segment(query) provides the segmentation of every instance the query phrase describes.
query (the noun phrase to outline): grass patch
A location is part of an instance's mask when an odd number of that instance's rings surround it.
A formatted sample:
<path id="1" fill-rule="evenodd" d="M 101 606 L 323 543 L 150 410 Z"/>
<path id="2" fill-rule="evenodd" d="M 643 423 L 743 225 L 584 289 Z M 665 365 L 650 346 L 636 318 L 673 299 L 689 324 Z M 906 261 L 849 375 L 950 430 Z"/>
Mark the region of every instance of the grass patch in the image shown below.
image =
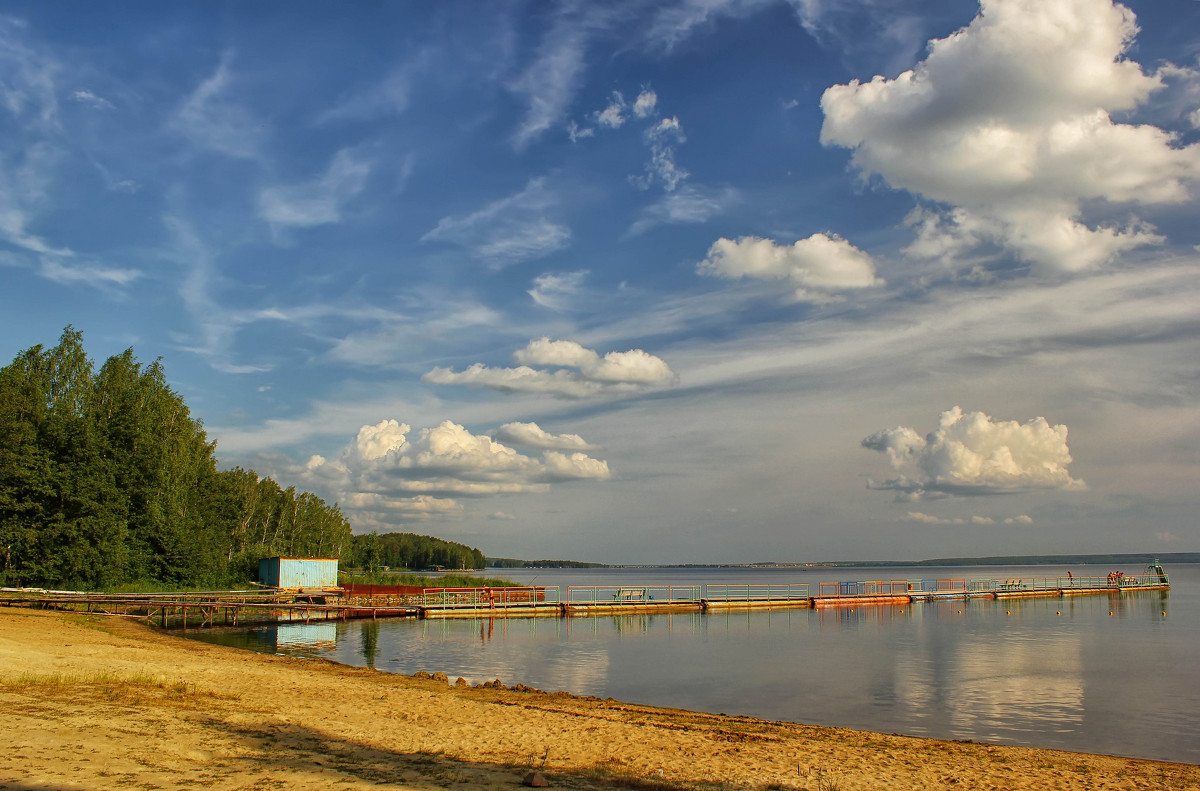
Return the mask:
<path id="1" fill-rule="evenodd" d="M 15 678 L 0 680 L 0 688 L 19 691 L 38 689 L 62 691 L 79 687 L 88 687 L 97 690 L 101 696 L 110 701 L 143 702 L 153 697 L 182 702 L 223 697 L 215 693 L 199 690 L 195 684 L 182 679 L 175 680 L 143 673 L 121 675 L 105 671 L 90 674 L 52 673 L 23 673 Z"/>

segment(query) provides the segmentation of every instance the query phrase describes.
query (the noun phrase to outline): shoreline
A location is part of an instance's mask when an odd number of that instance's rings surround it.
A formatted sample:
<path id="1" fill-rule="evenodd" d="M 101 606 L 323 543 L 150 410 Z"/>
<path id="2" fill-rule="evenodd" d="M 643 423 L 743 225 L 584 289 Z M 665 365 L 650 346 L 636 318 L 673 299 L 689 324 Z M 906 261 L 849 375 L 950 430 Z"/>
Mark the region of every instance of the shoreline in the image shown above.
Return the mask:
<path id="1" fill-rule="evenodd" d="M 552 787 L 590 789 L 638 787 L 658 791 L 680 788 L 741 788 L 762 790 L 916 788 L 1068 789 L 1200 788 L 1200 766 L 1053 750 L 937 740 L 702 713 L 515 688 L 453 686 L 437 677 L 405 676 L 325 661 L 256 653 L 177 637 L 126 619 L 0 607 L 0 725 L 13 744 L 0 754 L 0 788 L 27 791 L 41 789 L 176 788 L 200 784 L 215 789 L 513 788 L 531 768 L 546 774 Z"/>

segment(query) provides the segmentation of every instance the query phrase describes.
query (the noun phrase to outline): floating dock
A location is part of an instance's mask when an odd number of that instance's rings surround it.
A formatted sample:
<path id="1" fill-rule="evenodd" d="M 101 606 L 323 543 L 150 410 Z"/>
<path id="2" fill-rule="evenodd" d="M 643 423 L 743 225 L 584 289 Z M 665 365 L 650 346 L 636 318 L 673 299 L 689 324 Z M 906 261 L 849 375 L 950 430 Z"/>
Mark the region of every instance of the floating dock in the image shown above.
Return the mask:
<path id="1" fill-rule="evenodd" d="M 1113 574 L 1106 577 L 1074 577 L 991 579 L 942 578 L 818 583 L 814 594 L 807 583 L 785 584 L 753 584 L 578 586 L 560 587 L 426 590 L 419 604 L 422 618 L 565 616 L 587 616 L 688 611 L 703 612 L 731 610 L 817 608 L 871 605 L 906 605 L 915 602 L 954 599 L 1037 597 L 1060 597 L 1082 595 L 1119 595 L 1131 592 L 1170 589 L 1169 579 L 1159 566 L 1155 571 L 1140 575 Z"/>
<path id="2" fill-rule="evenodd" d="M 872 605 L 904 605 L 922 601 L 1111 595 L 1170 589 L 1168 574 L 1155 562 L 1141 575 L 1110 574 L 1106 577 L 1074 577 L 991 579 L 955 578 L 821 582 L 813 593 L 809 583 L 757 584 L 557 586 L 485 588 L 407 588 L 376 586 L 363 589 L 216 591 L 192 593 L 112 594 L 6 589 L 0 592 L 0 604 L 74 610 L 141 618 L 167 628 L 205 628 L 281 622 L 302 622 L 403 617 L 415 618 L 576 617 L 644 613 L 813 608 Z"/>

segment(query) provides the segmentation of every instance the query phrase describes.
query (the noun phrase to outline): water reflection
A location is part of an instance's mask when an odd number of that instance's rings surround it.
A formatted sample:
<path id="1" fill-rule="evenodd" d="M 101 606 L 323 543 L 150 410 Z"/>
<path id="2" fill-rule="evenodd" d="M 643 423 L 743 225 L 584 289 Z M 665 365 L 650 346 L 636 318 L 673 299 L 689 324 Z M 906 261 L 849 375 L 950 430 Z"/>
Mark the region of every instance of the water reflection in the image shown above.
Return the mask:
<path id="1" fill-rule="evenodd" d="M 379 621 L 374 620 L 361 622 L 359 652 L 368 668 L 374 669 L 378 650 Z"/>
<path id="2" fill-rule="evenodd" d="M 304 653 L 395 672 L 438 671 L 476 683 L 491 680 L 650 704 L 873 730 L 1193 761 L 1200 760 L 1200 620 L 1189 607 L 1174 621 L 1169 620 L 1169 593 L 1149 591 L 1112 596 L 928 602 L 815 609 L 735 610 L 710 613 L 629 614 L 594 618 L 495 618 L 315 624 L 319 630 L 296 631 L 297 625 L 282 625 L 271 641 L 277 650 Z"/>
<path id="3" fill-rule="evenodd" d="M 332 622 L 304 624 L 281 624 L 276 628 L 275 635 L 276 650 L 280 652 L 290 652 L 299 651 L 310 653 L 336 649 L 337 642 L 337 624 Z"/>

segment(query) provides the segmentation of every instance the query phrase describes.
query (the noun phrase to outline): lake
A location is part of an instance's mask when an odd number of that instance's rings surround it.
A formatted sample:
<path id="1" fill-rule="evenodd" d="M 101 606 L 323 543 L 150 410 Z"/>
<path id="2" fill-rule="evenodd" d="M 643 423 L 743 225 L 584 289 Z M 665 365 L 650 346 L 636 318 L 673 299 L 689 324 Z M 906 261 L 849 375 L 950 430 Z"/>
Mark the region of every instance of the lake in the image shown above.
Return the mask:
<path id="1" fill-rule="evenodd" d="M 1200 763 L 1200 564 L 1168 566 L 1173 590 L 1060 598 L 955 601 L 815 609 L 552 618 L 351 621 L 191 634 L 202 639 L 261 650 L 318 657 L 400 673 L 441 672 L 476 683 L 489 680 L 655 705 L 876 731 Z M 1020 578 L 1066 576 L 1067 567 L 593 569 L 488 571 L 525 584 L 566 585 L 618 585 L 809 582 L 814 592 L 818 582 L 925 577 Z M 1105 576 L 1110 568 L 1071 566 L 1077 576 Z"/>

